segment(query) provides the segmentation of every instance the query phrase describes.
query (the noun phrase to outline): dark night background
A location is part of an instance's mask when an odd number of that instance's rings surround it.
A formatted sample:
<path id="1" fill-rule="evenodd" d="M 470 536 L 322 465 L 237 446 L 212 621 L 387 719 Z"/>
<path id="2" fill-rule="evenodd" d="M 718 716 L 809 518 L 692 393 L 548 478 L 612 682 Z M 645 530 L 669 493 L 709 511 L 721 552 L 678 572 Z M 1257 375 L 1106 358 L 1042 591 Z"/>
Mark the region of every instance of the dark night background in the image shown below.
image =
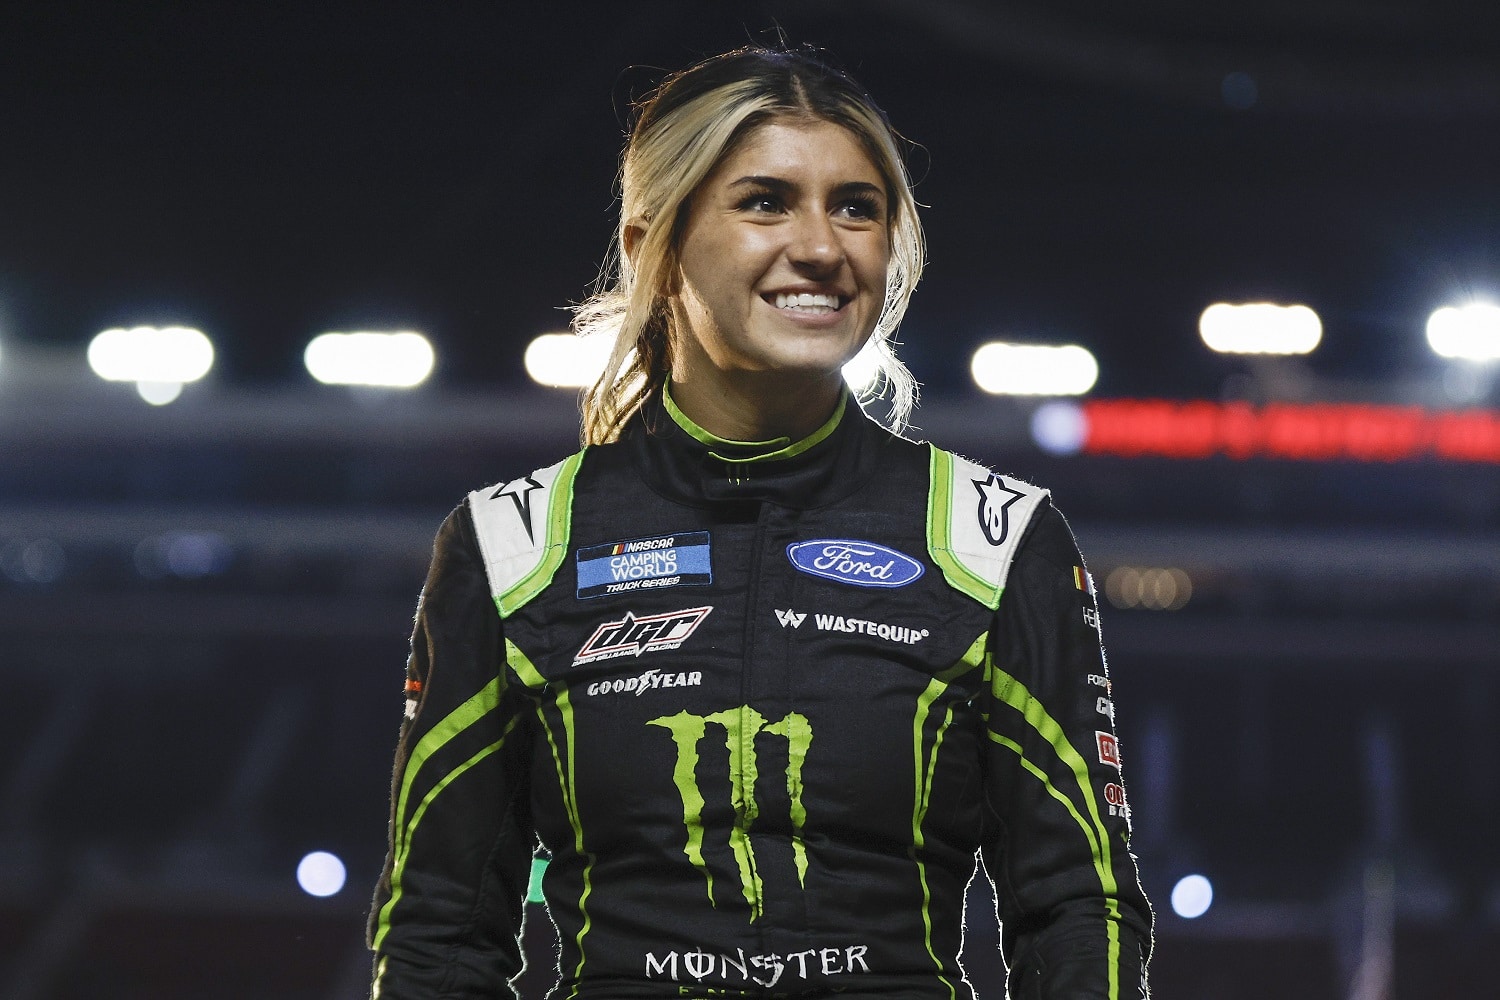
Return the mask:
<path id="1" fill-rule="evenodd" d="M 572 396 L 531 386 L 520 360 L 530 338 L 560 328 L 597 274 L 613 228 L 615 174 L 627 107 L 667 70 L 753 39 L 823 44 L 874 94 L 909 140 L 931 261 L 900 336 L 926 401 L 915 422 L 941 444 L 1052 487 L 1100 581 L 1120 566 L 1183 566 L 1196 588 L 1181 612 L 1104 608 L 1143 874 L 1160 916 L 1154 992 L 1164 998 L 1470 997 L 1491 990 L 1484 958 L 1500 946 L 1500 876 L 1487 832 L 1499 817 L 1493 750 L 1500 644 L 1500 478 L 1493 463 L 1136 459 L 1046 456 L 1025 434 L 1029 404 L 981 395 L 966 373 L 970 352 L 986 339 L 1084 344 L 1100 359 L 1096 396 L 1370 402 L 1500 409 L 1493 365 L 1459 368 L 1430 353 L 1422 329 L 1433 308 L 1500 294 L 1500 32 L 1491 6 L 1469 0 L 1248 0 L 1244 3 L 916 0 L 779 3 L 9 3 L 0 16 L 0 673 L 11 709 L 0 743 L 0 998 L 354 998 L 367 987 L 359 924 L 379 863 L 406 634 L 434 528 L 466 490 L 554 460 L 574 446 Z M 88 374 L 82 352 L 100 329 L 149 323 L 197 326 L 218 351 L 212 376 L 160 409 Z M 422 330 L 438 350 L 438 371 L 413 394 L 317 387 L 302 370 L 302 346 L 319 331 L 356 328 Z M 1211 354 L 1197 336 L 1197 316 L 1212 300 L 1311 304 L 1323 318 L 1323 344 L 1305 360 L 1254 361 Z M 324 901 L 301 894 L 291 872 L 311 849 L 334 850 L 350 867 L 347 887 Z M 968 966 L 983 997 L 1000 997 L 993 918 L 974 905 Z M 1171 886 L 1195 870 L 1214 879 L 1215 906 L 1195 921 L 1172 914 Z M 529 946 L 547 948 L 535 910 Z"/>

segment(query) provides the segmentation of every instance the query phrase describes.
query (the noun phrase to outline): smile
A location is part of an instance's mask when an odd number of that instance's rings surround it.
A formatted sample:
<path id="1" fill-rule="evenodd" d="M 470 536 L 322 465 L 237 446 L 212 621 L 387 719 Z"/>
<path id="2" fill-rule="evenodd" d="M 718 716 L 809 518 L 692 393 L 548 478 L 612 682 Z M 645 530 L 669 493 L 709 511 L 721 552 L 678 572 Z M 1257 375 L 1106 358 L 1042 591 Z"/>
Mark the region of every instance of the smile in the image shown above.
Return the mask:
<path id="1" fill-rule="evenodd" d="M 793 294 L 777 293 L 771 303 L 778 309 L 794 309 L 824 312 L 838 311 L 845 302 L 840 296 L 827 294 L 801 293 Z"/>

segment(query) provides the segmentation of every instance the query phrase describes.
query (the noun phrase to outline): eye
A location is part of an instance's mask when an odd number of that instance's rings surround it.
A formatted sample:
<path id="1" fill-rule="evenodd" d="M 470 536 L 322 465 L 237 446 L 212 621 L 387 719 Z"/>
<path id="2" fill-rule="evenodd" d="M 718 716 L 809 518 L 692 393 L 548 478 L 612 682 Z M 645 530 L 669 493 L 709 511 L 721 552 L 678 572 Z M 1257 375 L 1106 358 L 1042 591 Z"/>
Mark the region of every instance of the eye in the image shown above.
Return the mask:
<path id="1" fill-rule="evenodd" d="M 848 198 L 838 206 L 837 212 L 844 218 L 863 221 L 877 221 L 883 219 L 883 209 L 878 199 L 869 195 L 861 195 Z"/>
<path id="2" fill-rule="evenodd" d="M 778 196 L 768 190 L 758 190 L 746 194 L 737 204 L 738 210 L 761 213 L 780 213 L 783 209 L 782 202 Z"/>

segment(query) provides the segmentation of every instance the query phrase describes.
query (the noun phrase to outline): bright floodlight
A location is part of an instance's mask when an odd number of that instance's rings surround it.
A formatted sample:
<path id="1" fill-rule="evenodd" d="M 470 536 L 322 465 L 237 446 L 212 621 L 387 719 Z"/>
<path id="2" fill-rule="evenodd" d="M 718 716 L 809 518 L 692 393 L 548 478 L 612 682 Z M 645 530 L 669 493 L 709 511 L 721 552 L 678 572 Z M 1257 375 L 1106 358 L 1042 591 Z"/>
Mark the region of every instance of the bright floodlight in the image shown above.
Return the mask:
<path id="1" fill-rule="evenodd" d="M 141 381 L 136 383 L 137 392 L 142 399 L 154 406 L 164 406 L 174 401 L 180 396 L 183 386 L 180 382 Z"/>
<path id="2" fill-rule="evenodd" d="M 184 383 L 198 381 L 212 368 L 215 350 L 208 338 L 199 330 L 183 327 L 160 328 L 141 326 L 129 329 L 115 328 L 103 331 L 92 340 L 87 351 L 88 362 L 94 373 L 105 380 L 156 383 Z"/>
<path id="3" fill-rule="evenodd" d="M 1213 889 L 1208 879 L 1201 875 L 1193 874 L 1180 879 L 1172 890 L 1170 899 L 1173 910 L 1179 916 L 1186 919 L 1194 919 L 1204 914 L 1211 907 L 1213 896 Z"/>
<path id="4" fill-rule="evenodd" d="M 1215 303 L 1204 310 L 1199 321 L 1200 336 L 1209 348 L 1220 353 L 1288 355 L 1308 354 L 1320 343 L 1323 326 L 1316 312 L 1304 305 L 1282 306 L 1270 303 L 1254 303 L 1242 304 Z"/>
<path id="5" fill-rule="evenodd" d="M 971 361 L 972 376 L 979 387 L 988 393 L 1010 395 L 1062 396 L 1081 395 L 1089 391 L 1097 380 L 1099 369 L 1094 356 L 1086 349 L 1076 345 L 1054 346 L 1026 345 L 992 342 L 983 345 L 976 351 Z"/>
<path id="6" fill-rule="evenodd" d="M 435 354 L 429 341 L 418 332 L 377 332 L 323 333 L 311 340 L 304 352 L 304 363 L 310 374 L 322 384 L 373 386 L 389 388 L 411 388 L 423 382 L 434 368 Z"/>
<path id="7" fill-rule="evenodd" d="M 1087 417 L 1077 404 L 1061 401 L 1050 401 L 1039 406 L 1032 415 L 1030 427 L 1034 442 L 1043 450 L 1050 454 L 1063 456 L 1075 454 L 1080 451 L 1087 437 L 1088 425 Z"/>
<path id="8" fill-rule="evenodd" d="M 602 373 L 614 343 L 609 337 L 595 336 L 582 337 L 569 333 L 550 333 L 540 335 L 531 341 L 524 354 L 524 366 L 529 376 L 536 382 L 544 386 L 577 388 L 592 385 Z"/>
<path id="9" fill-rule="evenodd" d="M 1442 307 L 1432 313 L 1426 327 L 1426 336 L 1431 347 L 1439 356 L 1479 361 L 1500 359 L 1500 306 L 1486 303 L 1472 303 L 1461 307 Z"/>
<path id="10" fill-rule="evenodd" d="M 302 858 L 297 868 L 296 875 L 299 886 L 310 895 L 318 897 L 332 896 L 341 890 L 346 881 L 346 870 L 342 861 L 336 856 L 327 852 L 315 851 Z"/>

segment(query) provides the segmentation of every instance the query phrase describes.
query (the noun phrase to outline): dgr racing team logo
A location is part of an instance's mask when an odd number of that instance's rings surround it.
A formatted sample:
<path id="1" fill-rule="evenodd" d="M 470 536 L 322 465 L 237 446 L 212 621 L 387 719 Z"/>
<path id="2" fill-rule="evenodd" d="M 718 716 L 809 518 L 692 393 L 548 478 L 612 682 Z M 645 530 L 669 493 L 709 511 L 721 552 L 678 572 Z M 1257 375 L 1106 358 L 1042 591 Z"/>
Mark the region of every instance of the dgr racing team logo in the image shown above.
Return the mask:
<path id="1" fill-rule="evenodd" d="M 573 665 L 628 655 L 639 655 L 650 650 L 676 649 L 691 635 L 712 610 L 712 605 L 640 617 L 628 611 L 622 619 L 601 624 L 574 657 Z"/>

